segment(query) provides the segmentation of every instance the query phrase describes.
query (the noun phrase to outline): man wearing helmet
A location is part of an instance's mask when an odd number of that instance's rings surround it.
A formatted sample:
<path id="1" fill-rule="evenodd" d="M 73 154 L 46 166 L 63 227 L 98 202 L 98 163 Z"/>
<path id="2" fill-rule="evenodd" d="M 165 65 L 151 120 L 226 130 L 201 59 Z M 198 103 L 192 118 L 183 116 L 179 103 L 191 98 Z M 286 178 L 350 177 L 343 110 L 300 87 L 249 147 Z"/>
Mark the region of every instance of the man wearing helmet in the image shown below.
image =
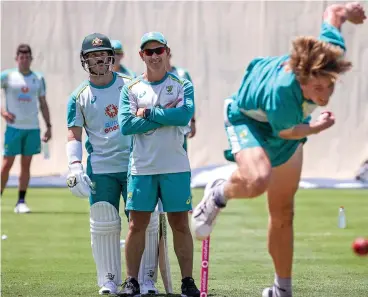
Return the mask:
<path id="1" fill-rule="evenodd" d="M 73 195 L 80 197 L 89 197 L 90 207 L 90 224 L 92 252 L 96 264 L 97 274 L 97 279 L 100 295 L 113 295 L 118 293 L 118 286 L 122 284 L 121 273 L 121 256 L 120 245 L 121 219 L 119 213 L 120 195 L 126 200 L 127 186 L 127 174 L 131 141 L 131 137 L 121 135 L 117 119 L 120 92 L 124 85 L 131 80 L 129 77 L 112 72 L 115 56 L 109 38 L 102 34 L 95 33 L 87 36 L 83 41 L 80 56 L 82 67 L 89 75 L 89 79 L 84 81 L 69 97 L 67 117 L 68 133 L 67 151 L 69 170 L 67 184 Z M 86 149 L 88 153 L 87 168 L 87 174 L 84 173 L 82 162 L 82 131 L 83 127 L 88 137 L 86 144 Z M 158 226 L 158 220 L 152 223 Z M 158 292 L 154 287 L 150 291 Z"/>

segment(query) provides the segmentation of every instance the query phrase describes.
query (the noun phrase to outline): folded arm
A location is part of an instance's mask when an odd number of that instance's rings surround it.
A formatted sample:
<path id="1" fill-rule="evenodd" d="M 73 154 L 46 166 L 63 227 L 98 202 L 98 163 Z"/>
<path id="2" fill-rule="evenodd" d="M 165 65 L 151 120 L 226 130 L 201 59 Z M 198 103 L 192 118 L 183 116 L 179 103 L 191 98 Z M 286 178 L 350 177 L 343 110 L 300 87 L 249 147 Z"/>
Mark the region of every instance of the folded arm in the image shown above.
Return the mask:
<path id="1" fill-rule="evenodd" d="M 136 116 L 135 114 L 137 110 L 137 105 L 135 101 L 130 97 L 129 92 L 127 85 L 125 85 L 121 92 L 119 106 L 119 111 L 118 120 L 121 132 L 123 135 L 142 134 L 154 129 L 162 127 L 162 125 L 156 122 Z"/>
<path id="2" fill-rule="evenodd" d="M 180 93 L 183 95 L 182 102 L 179 103 L 179 107 L 172 108 L 166 109 L 159 107 L 155 107 L 148 111 L 146 117 L 150 120 L 161 124 L 167 126 L 184 126 L 188 125 L 194 114 L 194 92 L 193 87 L 190 81 L 184 79 L 183 89 L 183 93 Z"/>

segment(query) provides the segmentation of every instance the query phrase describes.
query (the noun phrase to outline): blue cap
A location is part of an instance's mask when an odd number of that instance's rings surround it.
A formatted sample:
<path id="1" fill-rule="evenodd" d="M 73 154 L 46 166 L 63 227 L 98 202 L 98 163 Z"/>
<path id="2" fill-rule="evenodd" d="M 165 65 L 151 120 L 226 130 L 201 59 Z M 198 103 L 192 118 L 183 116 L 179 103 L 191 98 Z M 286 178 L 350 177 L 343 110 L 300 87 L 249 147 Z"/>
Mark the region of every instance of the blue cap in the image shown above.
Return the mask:
<path id="1" fill-rule="evenodd" d="M 123 48 L 122 43 L 118 40 L 111 40 L 111 44 L 115 51 L 115 52 L 119 54 L 119 53 L 123 53 Z"/>
<path id="2" fill-rule="evenodd" d="M 162 33 L 158 32 L 148 32 L 143 35 L 141 39 L 141 43 L 140 48 L 143 49 L 144 45 L 148 42 L 152 41 L 156 41 L 164 45 L 167 45 L 167 41 Z"/>

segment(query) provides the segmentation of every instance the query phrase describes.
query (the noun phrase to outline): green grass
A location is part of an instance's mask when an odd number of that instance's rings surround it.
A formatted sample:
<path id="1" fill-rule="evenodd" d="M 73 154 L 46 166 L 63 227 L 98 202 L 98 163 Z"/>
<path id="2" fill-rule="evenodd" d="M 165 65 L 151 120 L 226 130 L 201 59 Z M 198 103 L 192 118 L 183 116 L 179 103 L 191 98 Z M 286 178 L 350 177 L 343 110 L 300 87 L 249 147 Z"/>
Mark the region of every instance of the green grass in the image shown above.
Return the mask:
<path id="1" fill-rule="evenodd" d="M 16 199 L 16 190 L 8 189 L 2 199 L 2 233 L 7 235 L 9 239 L 1 241 L 2 296 L 22 297 L 61 296 L 98 296 L 96 284 L 95 268 L 91 253 L 89 229 L 89 202 L 71 196 L 66 189 L 30 189 L 27 198 L 33 213 L 26 215 L 17 215 L 12 212 Z M 305 297 L 357 297 L 368 296 L 368 257 L 358 257 L 351 252 L 351 243 L 357 236 L 368 236 L 367 227 L 368 191 L 360 190 L 300 190 L 296 202 L 294 277 L 294 295 Z M 209 296 L 239 296 L 260 297 L 262 289 L 273 281 L 273 268 L 266 247 L 267 218 L 265 197 L 252 200 L 232 201 L 219 218 L 211 239 Z M 175 291 L 179 293 L 180 283 L 179 268 L 171 247 L 171 266 Z M 337 229 L 337 215 L 340 204 L 345 206 L 348 220 L 348 229 Z M 195 245 L 194 276 L 199 286 L 201 243 L 196 240 Z M 202 190 L 194 190 L 195 204 L 201 198 Z M 124 222 L 122 227 L 124 236 L 128 225 Z M 159 279 L 159 289 L 163 291 L 162 283 Z"/>

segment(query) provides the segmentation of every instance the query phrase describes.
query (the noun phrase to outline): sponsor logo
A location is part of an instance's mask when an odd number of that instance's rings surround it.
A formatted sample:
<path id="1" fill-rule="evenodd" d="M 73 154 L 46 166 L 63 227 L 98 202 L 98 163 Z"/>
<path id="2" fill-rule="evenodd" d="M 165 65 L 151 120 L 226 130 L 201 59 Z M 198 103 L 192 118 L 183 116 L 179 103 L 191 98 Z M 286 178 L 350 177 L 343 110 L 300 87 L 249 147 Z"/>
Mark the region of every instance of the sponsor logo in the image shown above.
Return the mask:
<path id="1" fill-rule="evenodd" d="M 109 105 L 105 107 L 105 115 L 111 118 L 113 118 L 117 116 L 118 112 L 118 108 L 117 106 L 113 104 L 109 104 Z"/>
<path id="2" fill-rule="evenodd" d="M 18 99 L 18 101 L 24 103 L 28 103 L 32 101 L 32 97 L 28 94 L 19 94 Z"/>
<path id="3" fill-rule="evenodd" d="M 76 176 L 70 176 L 69 178 L 68 176 L 67 182 L 67 186 L 70 188 L 72 188 L 76 186 L 77 184 L 77 180 Z"/>
<path id="4" fill-rule="evenodd" d="M 117 122 L 117 120 L 113 120 L 113 121 L 106 122 L 104 128 L 104 130 L 106 134 L 111 132 L 114 131 L 119 130 L 118 120 Z"/>
<path id="5" fill-rule="evenodd" d="M 21 89 L 22 93 L 28 93 L 29 92 L 29 88 L 27 86 L 23 86 Z"/>

